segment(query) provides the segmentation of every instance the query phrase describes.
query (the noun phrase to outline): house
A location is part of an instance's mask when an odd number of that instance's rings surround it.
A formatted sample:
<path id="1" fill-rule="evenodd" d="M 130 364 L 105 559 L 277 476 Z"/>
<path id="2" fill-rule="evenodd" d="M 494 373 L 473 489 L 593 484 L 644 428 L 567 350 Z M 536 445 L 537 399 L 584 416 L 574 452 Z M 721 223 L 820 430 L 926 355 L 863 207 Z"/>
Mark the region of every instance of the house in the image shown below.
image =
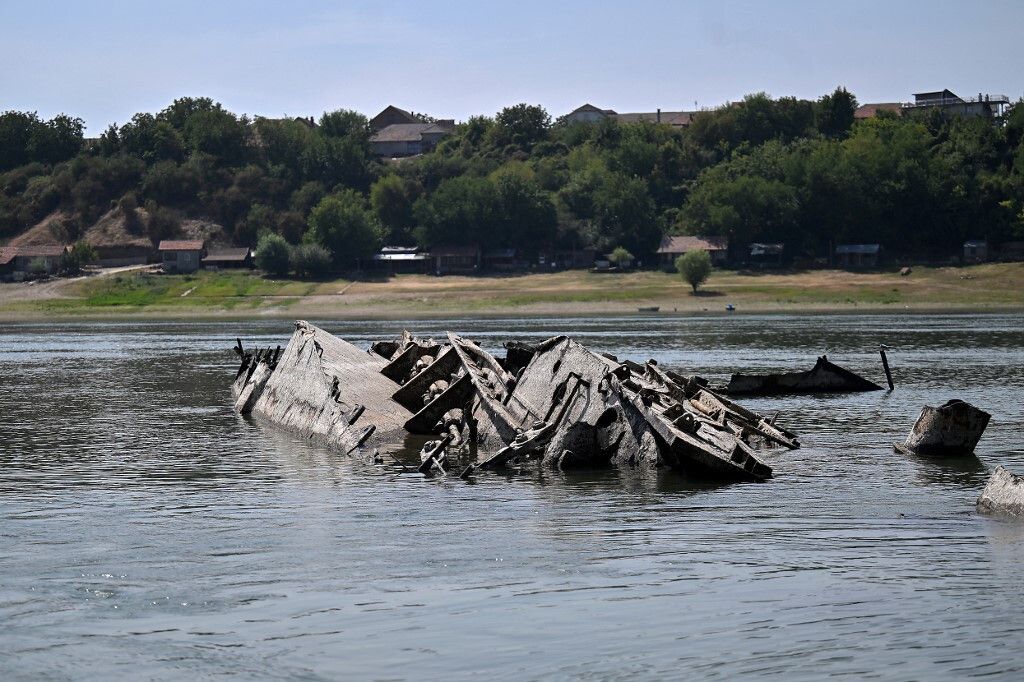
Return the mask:
<path id="1" fill-rule="evenodd" d="M 597 123 L 607 118 L 616 116 L 616 111 L 609 109 L 601 109 L 591 104 L 587 103 L 574 110 L 565 116 L 566 123 Z"/>
<path id="2" fill-rule="evenodd" d="M 15 249 L 13 260 L 13 272 L 28 273 L 32 271 L 33 263 L 41 262 L 46 274 L 56 273 L 60 268 L 60 261 L 67 248 L 62 245 L 48 245 L 28 245 L 16 247 L 8 247 Z"/>
<path id="3" fill-rule="evenodd" d="M 433 261 L 434 271 L 438 276 L 449 274 L 474 274 L 479 270 L 481 263 L 481 252 L 478 245 L 439 245 L 431 249 L 430 257 Z"/>
<path id="4" fill-rule="evenodd" d="M 159 243 L 158 251 L 160 252 L 163 268 L 167 272 L 173 272 L 184 273 L 193 272 L 199 269 L 205 250 L 203 240 L 164 240 Z"/>
<path id="5" fill-rule="evenodd" d="M 846 268 L 877 267 L 881 248 L 879 244 L 841 244 L 836 247 L 835 252 L 838 266 Z"/>
<path id="6" fill-rule="evenodd" d="M 986 241 L 982 240 L 968 240 L 963 245 L 963 261 L 966 263 L 978 263 L 988 261 L 988 246 Z"/>
<path id="7" fill-rule="evenodd" d="M 450 134 L 453 129 L 445 125 L 434 123 L 403 123 L 390 125 L 373 134 L 370 139 L 370 146 L 373 153 L 378 157 L 391 158 L 413 156 L 431 151 L 435 148 L 442 138 Z"/>
<path id="8" fill-rule="evenodd" d="M 597 252 L 595 248 L 585 248 L 583 249 L 557 250 L 553 252 L 540 255 L 538 261 L 539 266 L 545 269 L 565 269 L 594 268 Z"/>
<path id="9" fill-rule="evenodd" d="M 205 257 L 201 259 L 202 268 L 213 269 L 250 268 L 254 266 L 252 253 L 248 247 L 242 247 L 240 248 L 211 248 Z"/>
<path id="10" fill-rule="evenodd" d="M 391 125 L 400 124 L 405 124 L 422 123 L 422 121 L 409 112 L 392 105 L 389 105 L 369 121 L 370 130 L 375 132 L 383 129 Z"/>
<path id="11" fill-rule="evenodd" d="M 1017 262 L 1024 261 L 1024 241 L 1012 241 L 1010 242 L 1003 242 L 1000 246 L 998 259 L 1005 262 Z"/>
<path id="12" fill-rule="evenodd" d="M 611 109 L 601 109 L 588 103 L 579 107 L 565 116 L 565 122 L 570 123 L 596 123 L 606 119 L 611 119 L 624 124 L 633 124 L 643 122 L 660 123 L 665 124 L 678 128 L 689 126 L 697 112 L 677 111 L 663 111 L 659 109 L 653 112 L 619 113 Z"/>
<path id="13" fill-rule="evenodd" d="M 664 237 L 657 252 L 658 259 L 662 267 L 673 268 L 675 260 L 680 256 L 691 251 L 704 251 L 708 253 L 713 265 L 723 265 L 728 258 L 728 238 L 719 236 L 693 236 L 675 235 Z"/>
<path id="14" fill-rule="evenodd" d="M 431 258 L 428 254 L 420 252 L 419 247 L 391 246 L 384 246 L 372 259 L 372 265 L 377 268 L 384 269 L 390 274 L 401 273 L 425 273 L 430 263 Z"/>
<path id="15" fill-rule="evenodd" d="M 944 116 L 981 117 L 991 119 L 1004 113 L 1009 104 L 1009 98 L 1005 95 L 995 95 L 978 93 L 977 97 L 963 98 L 947 89 L 937 91 L 917 93 L 913 95 L 914 101 L 905 105 L 904 109 L 909 113 L 925 110 L 939 109 Z"/>
<path id="16" fill-rule="evenodd" d="M 0 280 L 6 280 L 13 277 L 14 267 L 14 261 L 17 251 L 16 247 L 0 247 Z"/>
<path id="17" fill-rule="evenodd" d="M 516 258 L 518 252 L 513 248 L 507 248 L 503 249 L 495 249 L 482 253 L 482 265 L 487 270 L 508 272 L 518 269 L 520 265 Z"/>
<path id="18" fill-rule="evenodd" d="M 893 103 L 867 103 L 860 106 L 854 111 L 854 120 L 862 120 L 876 117 L 881 112 L 889 112 L 899 116 L 902 112 L 903 108 L 903 104 L 898 101 Z"/>
<path id="19" fill-rule="evenodd" d="M 765 268 L 766 267 L 779 267 L 783 266 L 784 243 L 750 243 L 749 261 L 752 266 Z"/>

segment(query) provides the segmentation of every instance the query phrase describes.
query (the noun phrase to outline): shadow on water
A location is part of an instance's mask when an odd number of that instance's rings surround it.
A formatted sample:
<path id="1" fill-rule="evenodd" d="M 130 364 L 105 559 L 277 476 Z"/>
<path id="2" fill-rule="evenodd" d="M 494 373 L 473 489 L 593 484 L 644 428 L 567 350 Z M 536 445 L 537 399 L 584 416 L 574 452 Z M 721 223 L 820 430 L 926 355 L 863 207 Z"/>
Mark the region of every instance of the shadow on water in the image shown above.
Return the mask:
<path id="1" fill-rule="evenodd" d="M 988 469 L 977 455 L 973 454 L 967 456 L 945 457 L 929 457 L 910 455 L 916 463 L 919 479 L 924 482 L 929 483 L 960 486 L 975 489 L 983 486 L 989 475 Z"/>

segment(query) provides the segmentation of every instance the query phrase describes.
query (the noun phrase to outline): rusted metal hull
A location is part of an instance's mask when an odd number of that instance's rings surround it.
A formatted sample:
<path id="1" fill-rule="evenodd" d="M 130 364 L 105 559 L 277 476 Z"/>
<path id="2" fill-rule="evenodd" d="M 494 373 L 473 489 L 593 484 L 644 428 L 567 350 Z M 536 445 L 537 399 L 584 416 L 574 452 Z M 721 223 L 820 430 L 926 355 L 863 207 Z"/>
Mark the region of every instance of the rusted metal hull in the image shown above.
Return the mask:
<path id="1" fill-rule="evenodd" d="M 758 375 L 734 374 L 724 391 L 727 395 L 772 395 L 818 393 L 857 392 L 884 390 L 880 386 L 827 360 L 823 355 L 817 361 L 814 367 L 808 371 L 768 375 Z"/>

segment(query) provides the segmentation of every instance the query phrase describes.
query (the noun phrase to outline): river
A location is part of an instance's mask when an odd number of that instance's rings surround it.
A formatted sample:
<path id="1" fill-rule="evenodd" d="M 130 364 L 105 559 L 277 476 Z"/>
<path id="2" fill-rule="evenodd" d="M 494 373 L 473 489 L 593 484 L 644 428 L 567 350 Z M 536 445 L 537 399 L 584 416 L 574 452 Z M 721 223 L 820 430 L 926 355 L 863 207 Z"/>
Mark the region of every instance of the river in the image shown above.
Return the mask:
<path id="1" fill-rule="evenodd" d="M 1024 474 L 1024 315 L 743 316 L 318 322 L 360 346 L 407 327 L 427 336 L 451 327 L 494 351 L 506 337 L 532 340 L 568 332 L 593 348 L 722 381 L 732 372 L 809 368 L 819 354 L 884 384 L 877 344 L 887 343 L 897 390 L 846 396 L 742 399 L 801 435 L 802 449 L 767 454 L 776 478 L 765 484 L 706 485 L 666 472 L 482 474 L 472 482 L 420 476 L 317 449 L 232 413 L 229 386 L 235 371 L 234 338 L 263 346 L 286 342 L 292 327 L 283 320 L 208 323 L 130 322 L 3 325 L 0 330 L 0 668 L 4 680 L 41 678 L 460 679 L 736 677 L 950 679 L 976 675 L 1018 680 L 1024 668 L 1024 524 L 978 515 L 973 506 L 989 472 L 998 464 Z M 956 397 L 972 402 L 994 415 L 976 457 L 938 462 L 894 453 L 922 407 Z"/>

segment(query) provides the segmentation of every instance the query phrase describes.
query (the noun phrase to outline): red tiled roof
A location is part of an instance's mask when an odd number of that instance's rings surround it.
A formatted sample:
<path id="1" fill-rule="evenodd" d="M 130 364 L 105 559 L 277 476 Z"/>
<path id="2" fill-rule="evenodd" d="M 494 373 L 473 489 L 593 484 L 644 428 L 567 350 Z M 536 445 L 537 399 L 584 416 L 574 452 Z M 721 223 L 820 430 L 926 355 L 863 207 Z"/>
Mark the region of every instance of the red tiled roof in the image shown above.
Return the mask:
<path id="1" fill-rule="evenodd" d="M 241 247 L 243 248 L 228 248 L 214 249 L 209 252 L 207 256 L 202 259 L 203 262 L 244 262 L 249 256 L 249 248 Z"/>
<path id="2" fill-rule="evenodd" d="M 16 247 L 16 256 L 33 258 L 40 257 L 51 257 L 60 256 L 65 252 L 66 247 L 62 245 L 28 245 L 24 246 Z"/>
<path id="3" fill-rule="evenodd" d="M 159 245 L 158 250 L 161 251 L 201 251 L 205 243 L 201 240 L 162 240 Z"/>
<path id="4" fill-rule="evenodd" d="M 728 249 L 728 238 L 719 236 L 687 236 L 678 235 L 674 236 L 668 236 L 663 239 L 657 253 L 680 254 L 695 250 L 712 251 L 723 251 Z"/>
<path id="5" fill-rule="evenodd" d="M 6 265 L 13 261 L 17 254 L 17 247 L 2 247 L 0 250 L 0 265 Z"/>
<path id="6" fill-rule="evenodd" d="M 900 112 L 902 109 L 902 103 L 870 103 L 859 106 L 854 113 L 855 120 L 860 120 L 875 117 L 879 111 L 885 111 Z"/>

